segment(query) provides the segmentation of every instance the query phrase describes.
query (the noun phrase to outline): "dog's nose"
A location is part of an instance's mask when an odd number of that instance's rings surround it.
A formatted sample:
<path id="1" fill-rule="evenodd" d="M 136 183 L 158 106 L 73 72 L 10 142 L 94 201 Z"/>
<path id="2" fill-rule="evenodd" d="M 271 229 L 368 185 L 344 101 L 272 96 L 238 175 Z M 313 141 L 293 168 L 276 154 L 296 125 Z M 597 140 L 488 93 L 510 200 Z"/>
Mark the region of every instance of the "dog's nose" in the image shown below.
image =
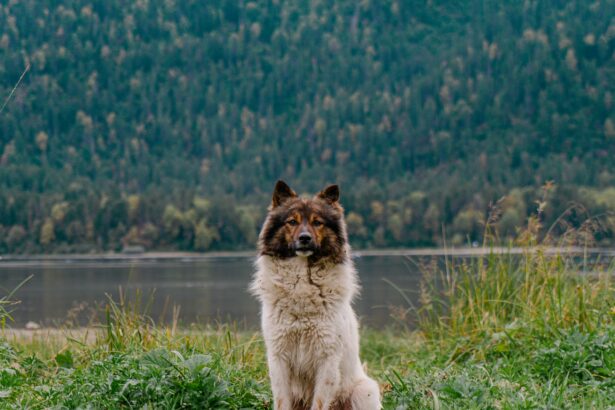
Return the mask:
<path id="1" fill-rule="evenodd" d="M 307 244 L 311 241 L 312 237 L 308 232 L 304 232 L 300 234 L 298 238 L 300 243 L 303 244 Z"/>

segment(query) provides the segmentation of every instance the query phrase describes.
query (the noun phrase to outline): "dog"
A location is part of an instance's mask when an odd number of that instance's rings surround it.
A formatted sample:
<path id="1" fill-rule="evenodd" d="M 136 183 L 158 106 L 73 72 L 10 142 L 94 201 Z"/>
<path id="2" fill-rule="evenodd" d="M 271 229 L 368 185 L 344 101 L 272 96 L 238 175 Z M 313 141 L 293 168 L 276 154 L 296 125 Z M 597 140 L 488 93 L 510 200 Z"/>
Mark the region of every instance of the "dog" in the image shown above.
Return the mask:
<path id="1" fill-rule="evenodd" d="M 339 201 L 339 187 L 331 184 L 312 198 L 300 198 L 284 181 L 277 181 L 269 211 L 259 236 L 259 255 L 256 262 L 256 272 L 249 289 L 261 302 L 261 321 L 274 400 L 274 410 L 375 410 L 381 408 L 379 387 L 377 382 L 367 376 L 359 358 L 359 343 L 358 322 L 351 303 L 359 288 L 356 272 L 350 254 L 343 211 Z"/>

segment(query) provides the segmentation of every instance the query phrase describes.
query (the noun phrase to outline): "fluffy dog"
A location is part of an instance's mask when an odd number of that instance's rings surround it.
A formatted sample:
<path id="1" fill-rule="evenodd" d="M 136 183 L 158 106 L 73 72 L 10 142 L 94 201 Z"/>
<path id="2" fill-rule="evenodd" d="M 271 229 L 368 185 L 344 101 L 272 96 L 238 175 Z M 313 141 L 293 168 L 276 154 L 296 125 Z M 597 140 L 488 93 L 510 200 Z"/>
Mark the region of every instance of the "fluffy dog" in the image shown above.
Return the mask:
<path id="1" fill-rule="evenodd" d="M 311 199 L 300 198 L 284 181 L 277 181 L 269 211 L 259 237 L 259 256 L 256 263 L 257 271 L 250 287 L 251 292 L 258 297 L 262 306 L 261 316 L 275 409 L 302 410 L 375 410 L 381 408 L 378 384 L 367 376 L 360 362 L 358 323 L 350 302 L 359 290 L 356 272 L 351 260 L 342 208 L 339 202 L 339 189 L 337 185 L 330 185 Z"/>

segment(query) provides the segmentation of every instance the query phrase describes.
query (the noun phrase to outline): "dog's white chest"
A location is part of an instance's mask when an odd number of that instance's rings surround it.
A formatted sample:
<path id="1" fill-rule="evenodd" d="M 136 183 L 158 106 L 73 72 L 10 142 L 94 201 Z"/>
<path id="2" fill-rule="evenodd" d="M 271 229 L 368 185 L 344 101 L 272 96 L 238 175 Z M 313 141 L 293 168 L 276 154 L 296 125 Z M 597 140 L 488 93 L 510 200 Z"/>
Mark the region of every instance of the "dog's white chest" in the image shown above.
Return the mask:
<path id="1" fill-rule="evenodd" d="M 323 278 L 319 269 L 309 267 L 305 258 L 293 258 L 289 260 L 276 263 L 271 275 L 272 283 L 271 294 L 275 299 L 275 308 L 277 315 L 284 316 L 289 320 L 303 321 L 318 315 L 325 315 L 328 301 L 327 295 L 332 295 L 330 286 Z"/>
<path id="2" fill-rule="evenodd" d="M 283 260 L 262 256 L 257 261 L 257 272 L 250 290 L 259 297 L 264 307 L 272 316 L 275 321 L 283 322 L 285 327 L 305 327 L 309 322 L 322 323 L 329 317 L 334 316 L 338 310 L 340 305 L 349 304 L 357 290 L 356 275 L 351 264 L 309 266 L 306 258 L 295 257 Z"/>

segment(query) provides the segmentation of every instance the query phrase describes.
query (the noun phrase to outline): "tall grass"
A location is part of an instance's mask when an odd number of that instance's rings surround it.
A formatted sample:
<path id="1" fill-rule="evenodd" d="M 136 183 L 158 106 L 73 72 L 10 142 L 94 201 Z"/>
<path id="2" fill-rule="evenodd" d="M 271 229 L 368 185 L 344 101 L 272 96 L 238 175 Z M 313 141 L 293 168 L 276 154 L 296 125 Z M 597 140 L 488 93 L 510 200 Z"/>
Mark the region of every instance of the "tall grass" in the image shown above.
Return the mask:
<path id="1" fill-rule="evenodd" d="M 220 325 L 178 330 L 176 318 L 171 324 L 157 324 L 149 315 L 150 306 L 154 301 L 153 294 L 145 297 L 138 291 L 131 295 L 121 291 L 118 300 L 108 298 L 104 319 L 96 331 L 88 329 L 84 334 L 69 333 L 57 343 L 47 342 L 44 346 L 34 341 L 23 344 L 0 343 L 0 399 L 6 398 L 9 408 L 91 408 L 92 402 L 96 408 L 204 408 L 213 409 L 268 408 L 271 400 L 267 382 L 263 343 L 258 335 L 239 332 L 233 325 Z M 47 345 L 53 345 L 51 354 L 47 354 Z M 4 408 L 1 399 L 0 408 Z"/>
<path id="2" fill-rule="evenodd" d="M 518 236 L 507 252 L 496 252 L 494 244 L 499 243 L 493 228 L 496 218 L 488 218 L 485 230 L 485 255 L 472 259 L 447 258 L 443 267 L 433 264 L 425 269 L 420 294 L 421 307 L 418 311 L 418 328 L 427 339 L 443 345 L 450 344 L 451 339 L 465 339 L 468 346 L 477 346 L 488 337 L 495 335 L 515 343 L 514 336 L 523 333 L 538 332 L 544 336 L 552 335 L 563 329 L 575 328 L 590 332 L 613 320 L 614 294 L 612 265 L 599 260 L 589 261 L 586 251 L 581 256 L 565 252 L 567 248 L 580 246 L 586 250 L 591 236 L 588 231 L 594 225 L 587 223 L 578 229 L 568 228 L 563 236 L 556 240 L 551 235 L 552 227 L 545 231 L 540 221 L 545 202 L 541 201 L 537 214 L 529 218 L 527 226 Z M 509 252 L 513 244 L 523 251 L 519 254 Z"/>
<path id="3" fill-rule="evenodd" d="M 110 350 L 119 351 L 127 349 L 133 345 L 137 345 L 145 348 L 152 347 L 159 332 L 153 320 L 148 314 L 154 301 L 154 294 L 151 293 L 143 305 L 143 293 L 138 289 L 131 301 L 120 287 L 118 301 L 115 301 L 111 296 L 107 295 L 108 300 L 105 309 L 105 323 L 103 326 L 105 337 L 104 341 Z"/>
<path id="4" fill-rule="evenodd" d="M 609 305 L 613 299 L 612 276 L 603 270 L 591 276 L 582 274 L 572 257 L 559 254 L 551 255 L 540 249 L 532 250 L 526 249 L 522 255 L 500 254 L 493 253 L 468 261 L 448 261 L 445 270 L 437 273 L 437 278 L 431 272 L 423 283 L 421 298 L 422 306 L 419 312 L 419 328 L 429 339 L 440 340 L 456 336 L 472 338 L 481 334 L 499 332 L 514 326 L 532 326 L 548 332 L 554 329 L 577 327 L 591 331 L 608 319 Z"/>
<path id="5" fill-rule="evenodd" d="M 12 311 L 10 307 L 20 303 L 12 298 L 18 290 L 27 282 L 31 279 L 33 275 L 27 277 L 14 288 L 5 295 L 0 298 L 0 329 L 4 329 L 6 327 L 7 321 L 12 321 L 11 313 Z"/>
<path id="6" fill-rule="evenodd" d="M 190 329 L 178 329 L 177 323 L 178 311 L 174 310 L 172 324 L 159 326 L 146 314 L 153 300 L 151 296 L 145 305 L 141 305 L 141 297 L 138 293 L 132 302 L 128 301 L 125 294 L 121 293 L 118 303 L 109 298 L 104 335 L 97 341 L 98 349 L 117 355 L 125 365 L 129 364 L 132 375 L 126 375 L 122 369 L 116 369 L 113 362 L 109 363 L 108 373 L 122 383 L 120 405 L 130 407 L 152 406 L 162 408 L 266 408 L 270 399 L 266 383 L 266 372 L 264 367 L 262 343 L 258 335 L 241 333 L 230 324 L 196 329 L 193 333 Z"/>
<path id="7" fill-rule="evenodd" d="M 503 253 L 494 245 L 501 243 L 496 235 L 497 209 L 488 217 L 485 225 L 484 256 L 469 258 L 447 258 L 443 264 L 436 262 L 420 266 L 424 274 L 420 290 L 420 305 L 416 311 L 418 334 L 423 343 L 403 358 L 413 358 L 407 365 L 394 366 L 385 371 L 388 392 L 385 396 L 385 408 L 407 409 L 418 408 L 473 408 L 478 409 L 513 408 L 611 408 L 615 391 L 615 302 L 613 263 L 587 257 L 596 222 L 589 220 L 576 230 L 564 224 L 565 217 L 557 221 L 563 226 L 544 229 L 540 222 L 546 201 L 542 198 L 536 214 L 529 218 L 527 226 Z M 556 229 L 564 232 L 557 240 L 553 234 Z M 570 250 L 581 251 L 575 255 Z"/>

